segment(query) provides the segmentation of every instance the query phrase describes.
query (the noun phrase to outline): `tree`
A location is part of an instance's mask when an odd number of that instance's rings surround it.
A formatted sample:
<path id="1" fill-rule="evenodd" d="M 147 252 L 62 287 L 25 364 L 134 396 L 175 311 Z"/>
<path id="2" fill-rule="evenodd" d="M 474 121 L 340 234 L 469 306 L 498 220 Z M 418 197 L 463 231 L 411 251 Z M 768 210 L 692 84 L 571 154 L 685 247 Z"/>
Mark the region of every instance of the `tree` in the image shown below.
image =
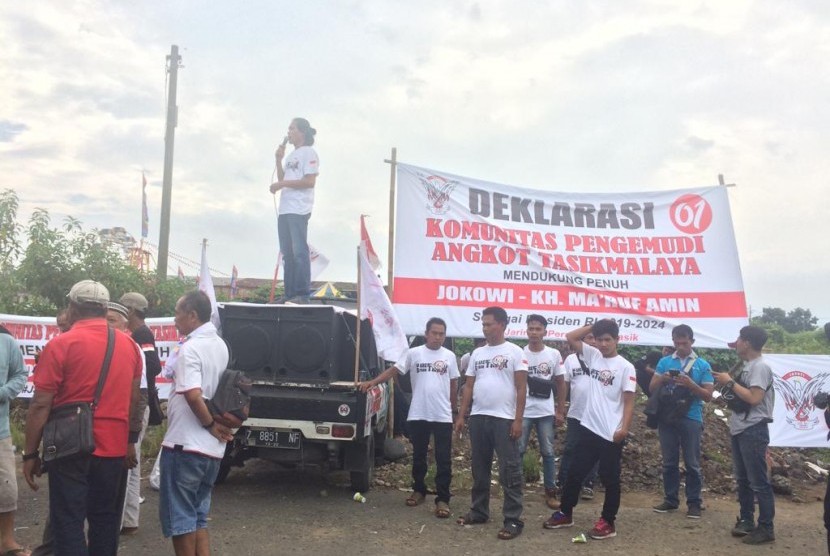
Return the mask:
<path id="1" fill-rule="evenodd" d="M 755 324 L 778 325 L 787 332 L 794 333 L 805 331 L 810 331 L 815 330 L 818 318 L 813 316 L 810 310 L 798 307 L 786 313 L 782 308 L 765 307 L 762 311 L 762 315 L 752 320 Z"/>
<path id="2" fill-rule="evenodd" d="M 172 316 L 177 299 L 191 287 L 179 280 L 157 281 L 154 274 L 144 274 L 127 263 L 119 250 L 101 241 L 96 231 L 85 231 L 80 221 L 70 216 L 65 219 L 61 228 L 52 227 L 49 212 L 41 208 L 35 209 L 26 227 L 21 227 L 17 222 L 18 197 L 11 189 L 0 193 L 0 309 L 4 312 L 35 316 L 52 316 L 61 308 L 66 306 L 66 295 L 74 283 L 84 279 L 92 279 L 100 282 L 108 288 L 114 301 L 129 290 L 143 293 L 150 303 L 148 316 Z M 21 237 L 24 233 L 27 238 L 25 249 Z"/>

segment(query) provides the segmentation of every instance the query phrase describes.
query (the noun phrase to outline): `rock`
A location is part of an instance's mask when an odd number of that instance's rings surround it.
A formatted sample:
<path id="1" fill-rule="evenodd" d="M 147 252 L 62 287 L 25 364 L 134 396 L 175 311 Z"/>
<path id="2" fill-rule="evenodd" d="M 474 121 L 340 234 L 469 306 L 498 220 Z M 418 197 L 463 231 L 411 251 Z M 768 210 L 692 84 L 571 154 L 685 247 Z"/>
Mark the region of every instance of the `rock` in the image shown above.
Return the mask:
<path id="1" fill-rule="evenodd" d="M 772 479 L 772 483 L 773 491 L 777 494 L 781 494 L 788 495 L 792 494 L 792 487 L 789 479 L 781 475 L 773 475 Z"/>

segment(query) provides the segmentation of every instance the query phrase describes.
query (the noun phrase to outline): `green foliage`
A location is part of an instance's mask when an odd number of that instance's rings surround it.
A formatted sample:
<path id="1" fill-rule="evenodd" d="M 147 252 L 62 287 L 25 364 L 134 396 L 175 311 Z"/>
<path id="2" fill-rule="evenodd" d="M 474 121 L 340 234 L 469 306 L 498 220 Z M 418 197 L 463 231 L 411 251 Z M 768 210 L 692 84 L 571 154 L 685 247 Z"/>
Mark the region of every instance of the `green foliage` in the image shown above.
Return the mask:
<path id="1" fill-rule="evenodd" d="M 522 462 L 523 476 L 526 483 L 534 483 L 539 481 L 541 476 L 541 471 L 540 458 L 539 453 L 531 446 L 524 455 Z"/>
<path id="2" fill-rule="evenodd" d="M 129 264 L 117 249 L 101 241 L 95 231 L 85 231 L 80 221 L 68 216 L 60 228 L 53 227 L 48 211 L 41 208 L 35 209 L 25 228 L 16 223 L 18 199 L 13 190 L 6 190 L 0 194 L 0 311 L 33 316 L 51 316 L 66 305 L 66 295 L 75 283 L 84 279 L 92 279 L 100 282 L 108 288 L 112 299 L 117 299 L 129 290 L 143 293 L 149 302 L 148 316 L 170 316 L 179 297 L 193 286 L 179 279 L 158 282 L 154 274 L 143 273 Z M 23 234 L 28 240 L 23 249 Z"/>
<path id="3" fill-rule="evenodd" d="M 779 325 L 785 332 L 794 333 L 814 330 L 818 321 L 817 317 L 813 316 L 810 310 L 798 307 L 786 313 L 782 308 L 773 307 L 765 307 L 762 311 L 762 315 L 753 319 L 753 324 L 760 325 Z"/>

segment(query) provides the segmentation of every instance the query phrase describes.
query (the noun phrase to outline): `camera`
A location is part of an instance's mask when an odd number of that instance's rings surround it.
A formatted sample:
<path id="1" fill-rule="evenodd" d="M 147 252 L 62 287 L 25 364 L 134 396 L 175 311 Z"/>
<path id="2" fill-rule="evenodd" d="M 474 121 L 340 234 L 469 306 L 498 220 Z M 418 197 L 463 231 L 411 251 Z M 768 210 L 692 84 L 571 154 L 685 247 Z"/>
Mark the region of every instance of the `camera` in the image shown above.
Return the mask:
<path id="1" fill-rule="evenodd" d="M 830 404 L 830 393 L 824 392 L 818 392 L 813 399 L 813 403 L 818 409 L 826 410 Z"/>

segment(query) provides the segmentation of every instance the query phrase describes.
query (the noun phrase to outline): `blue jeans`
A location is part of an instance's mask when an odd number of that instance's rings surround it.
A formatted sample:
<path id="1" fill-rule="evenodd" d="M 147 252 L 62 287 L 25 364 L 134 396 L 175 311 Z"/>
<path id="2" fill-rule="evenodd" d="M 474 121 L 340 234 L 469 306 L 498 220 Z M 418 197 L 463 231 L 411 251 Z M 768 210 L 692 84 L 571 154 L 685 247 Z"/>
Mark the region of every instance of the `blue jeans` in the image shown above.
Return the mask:
<path id="1" fill-rule="evenodd" d="M 543 468 L 544 486 L 546 490 L 555 489 L 555 467 L 554 444 L 555 430 L 554 415 L 536 418 L 524 418 L 522 425 L 522 435 L 519 444 L 520 459 L 523 459 L 528 443 L 531 432 L 531 430 L 535 428 L 543 463 Z"/>
<path id="2" fill-rule="evenodd" d="M 307 297 L 310 293 L 310 256 L 307 239 L 308 222 L 311 214 L 280 214 L 278 218 L 278 230 L 280 250 L 283 256 L 284 266 L 284 293 L 286 300 L 298 296 Z"/>
<path id="3" fill-rule="evenodd" d="M 484 415 L 472 415 L 469 420 L 469 428 L 471 447 L 471 466 L 473 478 L 473 485 L 471 494 L 472 502 L 469 514 L 475 519 L 489 520 L 489 504 L 491 489 L 492 462 L 494 450 L 498 459 L 499 479 L 503 492 L 503 517 L 505 526 L 514 524 L 521 529 L 525 524 L 521 519 L 523 508 L 522 486 L 524 482 L 519 458 L 518 443 L 508 436 L 513 420 Z"/>
<path id="4" fill-rule="evenodd" d="M 184 452 L 178 449 L 162 448 L 160 467 L 159 511 L 162 532 L 165 537 L 178 536 L 194 532 L 207 526 L 207 517 L 210 509 L 211 495 L 213 484 L 217 477 L 221 460 L 194 453 Z"/>
<path id="5" fill-rule="evenodd" d="M 557 480 L 560 486 L 564 486 L 566 483 L 571 461 L 573 458 L 582 428 L 578 419 L 567 417 L 567 423 L 566 436 L 560 463 Z M 583 487 L 593 488 L 594 482 L 598 473 L 598 462 L 589 471 L 582 483 Z"/>
<path id="6" fill-rule="evenodd" d="M 754 502 L 757 497 L 759 510 L 758 524 L 772 529 L 775 512 L 773 491 L 769 480 L 766 459 L 766 454 L 769 443 L 768 423 L 759 423 L 731 437 L 734 474 L 736 480 L 740 510 L 740 518 L 754 523 Z"/>
<path id="7" fill-rule="evenodd" d="M 116 555 L 118 549 L 119 531 L 127 476 L 123 457 L 101 457 L 84 455 L 48 462 L 50 528 L 53 535 L 52 547 L 56 556 Z M 84 521 L 88 522 L 88 543 L 84 531 Z"/>
<path id="8" fill-rule="evenodd" d="M 679 506 L 679 494 L 680 482 L 679 461 L 681 448 L 686 472 L 685 491 L 687 505 L 701 505 L 702 477 L 700 464 L 701 454 L 701 438 L 703 427 L 702 422 L 683 417 L 676 422 L 669 424 L 660 423 L 658 429 L 662 458 L 665 502 L 673 506 Z"/>

